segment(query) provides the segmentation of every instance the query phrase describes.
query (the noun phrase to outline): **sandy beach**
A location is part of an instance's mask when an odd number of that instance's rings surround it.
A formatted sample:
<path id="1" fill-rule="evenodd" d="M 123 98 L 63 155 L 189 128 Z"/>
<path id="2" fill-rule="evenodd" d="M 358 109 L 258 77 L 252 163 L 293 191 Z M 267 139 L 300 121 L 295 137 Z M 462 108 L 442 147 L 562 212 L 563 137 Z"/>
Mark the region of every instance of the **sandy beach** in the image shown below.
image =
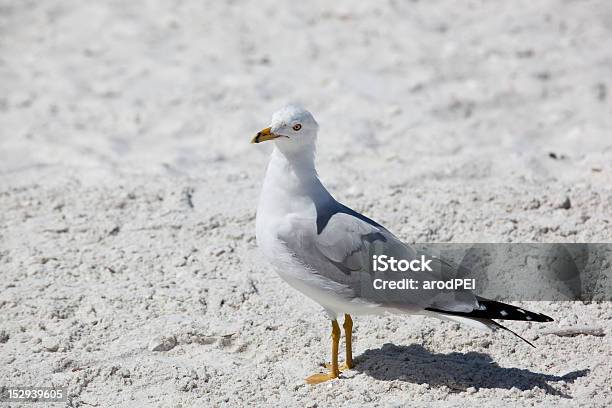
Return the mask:
<path id="1" fill-rule="evenodd" d="M 255 238 L 255 215 L 271 144 L 249 145 L 254 133 L 268 125 L 272 112 L 289 102 L 299 101 L 315 115 L 320 125 L 317 162 L 321 179 L 337 199 L 380 222 L 405 242 L 612 242 L 612 3 L 605 1 L 463 1 L 311 2 L 282 7 L 275 2 L 113 1 L 88 2 L 61 0 L 0 3 L 0 385 L 68 386 L 68 407 L 315 406 L 578 406 L 603 407 L 612 405 L 611 310 L 609 302 L 522 302 L 522 306 L 556 318 L 549 324 L 510 322 L 506 325 L 538 346 L 534 349 L 503 332 L 487 333 L 434 319 L 404 316 L 355 318 L 354 353 L 357 365 L 340 379 L 312 387 L 303 381 L 329 359 L 329 322 L 318 305 L 283 282 L 260 255 Z M 582 328 L 585 334 L 557 335 L 554 331 Z"/>

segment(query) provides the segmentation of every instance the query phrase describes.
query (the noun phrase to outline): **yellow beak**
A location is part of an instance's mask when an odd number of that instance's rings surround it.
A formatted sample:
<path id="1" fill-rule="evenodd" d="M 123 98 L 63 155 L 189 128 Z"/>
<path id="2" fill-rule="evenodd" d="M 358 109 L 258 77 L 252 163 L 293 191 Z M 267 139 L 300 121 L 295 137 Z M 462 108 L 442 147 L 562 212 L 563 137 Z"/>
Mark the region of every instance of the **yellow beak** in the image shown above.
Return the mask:
<path id="1" fill-rule="evenodd" d="M 271 132 L 271 128 L 269 127 L 264 129 L 257 133 L 257 134 L 251 141 L 251 143 L 258 143 L 266 141 L 275 139 L 281 136 L 282 135 L 277 135 Z"/>

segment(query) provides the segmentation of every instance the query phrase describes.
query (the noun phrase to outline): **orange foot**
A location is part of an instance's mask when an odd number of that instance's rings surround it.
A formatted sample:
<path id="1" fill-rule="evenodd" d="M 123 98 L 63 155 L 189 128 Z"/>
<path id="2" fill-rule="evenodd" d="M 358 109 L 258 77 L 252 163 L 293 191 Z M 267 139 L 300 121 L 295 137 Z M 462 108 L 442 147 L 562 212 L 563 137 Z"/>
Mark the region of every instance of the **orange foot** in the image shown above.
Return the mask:
<path id="1" fill-rule="evenodd" d="M 330 371 L 331 372 L 325 373 L 321 373 L 312 375 L 306 378 L 306 383 L 311 384 L 317 384 L 321 383 L 338 378 L 339 373 L 334 373 Z"/>

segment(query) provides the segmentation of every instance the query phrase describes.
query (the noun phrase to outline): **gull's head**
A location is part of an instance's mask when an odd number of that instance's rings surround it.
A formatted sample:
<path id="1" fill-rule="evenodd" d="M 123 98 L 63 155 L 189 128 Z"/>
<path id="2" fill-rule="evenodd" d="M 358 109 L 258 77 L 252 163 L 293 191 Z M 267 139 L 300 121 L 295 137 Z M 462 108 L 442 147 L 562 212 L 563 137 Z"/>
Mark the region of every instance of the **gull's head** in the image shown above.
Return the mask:
<path id="1" fill-rule="evenodd" d="M 270 126 L 262 130 L 252 139 L 251 143 L 259 143 L 270 140 L 274 141 L 278 149 L 285 153 L 298 153 L 302 151 L 311 151 L 314 149 L 318 130 L 318 125 L 311 113 L 301 107 L 293 105 L 290 105 L 285 107 L 273 114 Z"/>

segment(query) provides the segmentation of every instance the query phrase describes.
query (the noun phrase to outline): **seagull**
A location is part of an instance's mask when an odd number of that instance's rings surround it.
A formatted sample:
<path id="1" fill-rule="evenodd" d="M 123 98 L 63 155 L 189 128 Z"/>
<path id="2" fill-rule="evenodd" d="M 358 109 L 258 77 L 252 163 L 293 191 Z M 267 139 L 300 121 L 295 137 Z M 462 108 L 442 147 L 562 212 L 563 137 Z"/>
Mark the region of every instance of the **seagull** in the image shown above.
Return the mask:
<path id="1" fill-rule="evenodd" d="M 372 254 L 410 260 L 417 259 L 424 254 L 401 241 L 382 225 L 337 201 L 322 184 L 315 167 L 316 140 L 319 126 L 311 113 L 299 106 L 289 105 L 273 114 L 270 125 L 256 134 L 251 143 L 274 142 L 274 147 L 266 172 L 256 216 L 256 235 L 258 246 L 283 280 L 319 304 L 331 321 L 332 357 L 328 372 L 315 374 L 305 379 L 308 384 L 315 384 L 338 378 L 342 370 L 353 368 L 352 345 L 353 316 L 392 314 L 425 315 L 469 325 L 479 329 L 494 331 L 500 328 L 507 330 L 532 346 L 534 345 L 492 319 L 549 322 L 553 318 L 503 303 L 482 298 L 467 290 L 432 290 L 378 291 L 372 288 L 373 278 L 381 274 L 372 270 Z M 341 332 L 338 320 L 343 314 L 346 347 L 344 364 L 340 366 L 337 359 Z M 438 273 L 426 271 L 406 272 L 422 281 L 439 279 Z M 429 256 L 439 267 L 457 271 L 457 267 L 440 257 Z M 387 272 L 384 277 L 392 276 Z"/>

